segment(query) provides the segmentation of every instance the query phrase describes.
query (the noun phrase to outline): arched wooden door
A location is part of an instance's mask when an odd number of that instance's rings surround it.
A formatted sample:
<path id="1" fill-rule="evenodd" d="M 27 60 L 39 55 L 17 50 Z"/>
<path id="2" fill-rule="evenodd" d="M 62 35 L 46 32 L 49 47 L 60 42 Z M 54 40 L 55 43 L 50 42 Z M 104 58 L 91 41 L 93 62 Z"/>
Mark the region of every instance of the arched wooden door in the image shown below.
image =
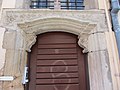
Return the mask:
<path id="1" fill-rule="evenodd" d="M 45 33 L 38 36 L 36 44 L 33 46 L 32 51 L 30 55 L 30 75 L 29 90 L 87 90 L 86 87 L 86 83 L 85 66 L 85 61 L 84 56 L 82 52 L 82 49 L 78 46 L 77 42 L 78 42 L 77 36 L 76 36 L 72 34 L 60 32 L 52 32 L 48 33 Z"/>

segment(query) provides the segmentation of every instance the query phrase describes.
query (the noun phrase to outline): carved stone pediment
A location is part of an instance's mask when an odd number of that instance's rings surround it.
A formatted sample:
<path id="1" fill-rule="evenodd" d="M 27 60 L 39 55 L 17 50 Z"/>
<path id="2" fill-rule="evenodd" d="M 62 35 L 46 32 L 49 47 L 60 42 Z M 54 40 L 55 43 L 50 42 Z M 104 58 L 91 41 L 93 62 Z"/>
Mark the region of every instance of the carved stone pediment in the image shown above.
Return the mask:
<path id="1" fill-rule="evenodd" d="M 96 24 L 92 24 L 88 22 L 84 22 L 71 19 L 63 18 L 47 18 L 43 19 L 40 19 L 33 21 L 21 23 L 18 24 L 18 27 L 26 33 L 26 41 L 27 39 L 26 43 L 27 41 L 26 47 L 27 51 L 31 52 L 30 51 L 32 50 L 30 50 L 32 46 L 36 41 L 36 37 L 37 37 L 36 35 L 47 32 L 58 31 L 60 31 L 72 33 L 78 35 L 78 40 L 79 38 L 78 42 L 79 46 L 83 48 L 84 49 L 83 51 L 84 53 L 88 52 L 88 38 L 90 34 L 91 31 L 94 30 L 95 26 L 96 28 Z"/>

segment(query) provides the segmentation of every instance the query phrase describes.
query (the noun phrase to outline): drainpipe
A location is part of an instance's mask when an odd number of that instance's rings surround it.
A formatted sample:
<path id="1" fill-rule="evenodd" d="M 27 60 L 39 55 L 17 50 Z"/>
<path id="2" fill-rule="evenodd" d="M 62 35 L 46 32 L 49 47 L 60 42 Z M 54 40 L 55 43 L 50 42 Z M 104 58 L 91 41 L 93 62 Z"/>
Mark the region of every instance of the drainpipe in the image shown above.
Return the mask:
<path id="1" fill-rule="evenodd" d="M 120 59 L 120 27 L 118 19 L 118 13 L 120 9 L 119 2 L 118 0 L 111 0 L 111 4 L 112 8 L 111 13 L 112 18 L 113 28 L 115 33 L 117 44 L 119 56 Z"/>

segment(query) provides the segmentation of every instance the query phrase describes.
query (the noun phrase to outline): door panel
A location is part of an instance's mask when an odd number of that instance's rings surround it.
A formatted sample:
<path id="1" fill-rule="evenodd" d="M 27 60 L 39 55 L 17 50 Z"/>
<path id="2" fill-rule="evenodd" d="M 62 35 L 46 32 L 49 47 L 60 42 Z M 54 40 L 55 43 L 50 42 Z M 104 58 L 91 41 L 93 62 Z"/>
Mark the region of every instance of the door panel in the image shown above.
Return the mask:
<path id="1" fill-rule="evenodd" d="M 55 84 L 53 85 L 38 85 L 36 86 L 36 90 L 80 90 L 79 88 L 79 84 Z M 84 89 L 80 89 L 82 90 Z M 59 88 L 60 89 L 58 89 L 58 88 Z"/>
<path id="2" fill-rule="evenodd" d="M 43 55 L 47 54 L 48 56 L 48 54 L 52 55 L 53 54 L 54 55 L 59 54 L 63 54 L 61 55 L 66 54 L 76 54 L 77 53 L 77 49 L 73 49 L 69 48 L 71 49 L 67 48 L 69 49 L 42 49 L 38 50 L 38 54 Z"/>
<path id="3" fill-rule="evenodd" d="M 30 55 L 30 71 L 29 69 L 30 75 L 30 80 L 28 90 L 87 90 L 86 87 L 87 87 L 86 82 L 86 78 L 85 69 L 86 71 L 85 65 L 85 61 L 84 56 L 82 52 L 82 49 L 78 46 L 77 42 L 77 36 L 67 33 L 57 32 L 53 32 L 51 33 L 45 33 L 38 36 L 36 44 L 32 47 L 32 51 Z"/>
<path id="4" fill-rule="evenodd" d="M 50 66 L 53 66 L 53 62 L 56 62 L 56 60 L 37 60 L 37 65 L 42 66 L 48 66 L 46 65 Z M 59 63 L 54 64 L 60 66 L 64 65 L 63 64 L 62 62 L 64 61 L 67 65 L 72 65 L 70 66 L 75 65 L 79 64 L 78 63 L 77 60 L 73 59 L 74 60 L 69 59 L 71 60 L 59 60 Z"/>

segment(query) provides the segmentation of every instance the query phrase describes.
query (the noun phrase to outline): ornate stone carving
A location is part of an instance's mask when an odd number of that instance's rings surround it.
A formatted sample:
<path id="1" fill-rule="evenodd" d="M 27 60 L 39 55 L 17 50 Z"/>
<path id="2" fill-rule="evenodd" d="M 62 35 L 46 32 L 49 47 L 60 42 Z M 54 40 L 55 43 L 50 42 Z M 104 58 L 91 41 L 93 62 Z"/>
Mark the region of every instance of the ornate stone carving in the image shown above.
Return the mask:
<path id="1" fill-rule="evenodd" d="M 97 24 L 98 25 L 98 29 L 93 32 L 97 32 L 98 30 L 101 31 L 106 31 L 107 29 L 105 18 L 104 11 L 100 10 L 100 11 L 95 10 L 93 11 L 89 10 L 81 11 L 72 11 L 56 10 L 32 10 L 34 9 L 30 10 L 10 9 L 4 9 L 1 22 L 2 22 L 1 25 L 5 27 L 11 28 L 15 27 L 13 28 L 16 28 L 16 25 L 19 23 L 29 22 L 36 21 L 41 19 L 50 18 L 63 18 L 72 19 L 78 21 L 90 22 L 94 24 Z"/>
<path id="2" fill-rule="evenodd" d="M 34 34 L 26 34 L 26 50 L 29 52 L 31 52 L 31 48 L 33 44 L 34 45 L 36 41 L 37 36 Z"/>
<path id="3" fill-rule="evenodd" d="M 88 47 L 88 38 L 89 34 L 87 33 L 82 33 L 77 37 L 79 37 L 78 44 L 79 46 L 83 48 L 83 53 L 85 53 L 89 52 Z"/>
<path id="4" fill-rule="evenodd" d="M 22 23 L 18 24 L 18 27 L 26 33 L 26 44 L 27 42 L 26 47 L 27 51 L 31 52 L 29 51 L 32 51 L 30 49 L 32 45 L 36 42 L 36 38 L 38 34 L 46 32 L 59 31 L 67 32 L 75 34 L 79 36 L 79 40 L 78 43 L 80 46 L 81 47 L 85 50 L 83 50 L 84 53 L 88 52 L 88 45 L 87 47 L 88 42 L 88 38 L 91 31 L 94 30 L 95 26 L 96 28 L 96 24 L 91 24 L 87 22 L 82 22 L 71 19 L 61 18 L 48 18 L 44 19 L 40 19 L 35 21 Z"/>

